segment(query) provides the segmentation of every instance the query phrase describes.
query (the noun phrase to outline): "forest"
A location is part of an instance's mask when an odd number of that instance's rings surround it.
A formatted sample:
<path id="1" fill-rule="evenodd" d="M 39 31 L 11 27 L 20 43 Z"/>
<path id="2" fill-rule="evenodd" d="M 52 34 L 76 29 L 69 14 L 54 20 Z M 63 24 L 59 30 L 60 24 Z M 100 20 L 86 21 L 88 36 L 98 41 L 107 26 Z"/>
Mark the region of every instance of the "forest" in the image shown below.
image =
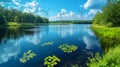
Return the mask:
<path id="1" fill-rule="evenodd" d="M 91 59 L 90 58 L 90 63 L 87 65 L 90 67 L 119 67 L 120 65 L 120 52 L 119 54 L 120 50 L 120 0 L 107 0 L 108 2 L 103 8 L 101 13 L 97 13 L 93 19 L 92 29 L 95 33 L 100 39 L 100 43 L 102 48 L 104 51 L 102 57 L 101 55 L 97 53 L 95 57 Z"/>
<path id="2" fill-rule="evenodd" d="M 11 9 L 7 9 L 1 6 L 0 7 L 0 22 L 1 20 L 0 25 L 1 25 L 5 24 L 9 22 L 23 23 L 49 23 L 49 19 L 44 17 L 41 17 L 37 15 L 35 15 L 31 13 L 25 13 L 16 9 L 12 9 L 11 7 Z"/>
<path id="3" fill-rule="evenodd" d="M 120 26 L 120 0 L 108 0 L 107 4 L 102 8 L 102 12 L 97 13 L 93 19 L 93 23 L 95 24 L 104 25 L 109 27 L 116 26 Z"/>

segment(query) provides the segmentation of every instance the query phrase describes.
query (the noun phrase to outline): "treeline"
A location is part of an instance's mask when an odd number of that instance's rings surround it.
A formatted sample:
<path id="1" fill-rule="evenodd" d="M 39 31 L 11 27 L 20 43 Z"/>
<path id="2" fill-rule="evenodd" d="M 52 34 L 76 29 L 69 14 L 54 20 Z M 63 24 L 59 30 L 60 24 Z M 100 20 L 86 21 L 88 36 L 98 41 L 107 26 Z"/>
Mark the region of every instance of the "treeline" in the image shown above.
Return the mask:
<path id="1" fill-rule="evenodd" d="M 58 21 L 50 21 L 50 23 L 66 23 L 79 24 L 91 24 L 92 22 L 92 20 L 62 20 Z"/>
<path id="2" fill-rule="evenodd" d="M 16 9 L 7 9 L 1 6 L 0 7 L 0 24 L 5 24 L 3 23 L 11 22 L 24 23 L 48 23 L 49 21 L 49 19 L 47 18 L 43 18 L 37 15 L 31 14 L 33 13 L 25 13 Z"/>
<path id="3" fill-rule="evenodd" d="M 103 8 L 101 13 L 97 13 L 93 19 L 93 23 L 96 24 L 105 25 L 110 27 L 113 26 L 120 26 L 120 0 L 107 0 L 108 2 Z"/>

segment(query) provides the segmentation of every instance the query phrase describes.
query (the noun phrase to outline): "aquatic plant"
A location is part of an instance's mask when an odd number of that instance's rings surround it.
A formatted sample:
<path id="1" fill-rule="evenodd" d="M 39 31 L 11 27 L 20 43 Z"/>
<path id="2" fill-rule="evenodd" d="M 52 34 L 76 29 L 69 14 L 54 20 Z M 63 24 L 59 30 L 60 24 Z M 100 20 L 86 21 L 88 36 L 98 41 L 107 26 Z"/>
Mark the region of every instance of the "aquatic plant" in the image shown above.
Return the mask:
<path id="1" fill-rule="evenodd" d="M 25 63 L 26 62 L 35 56 L 36 56 L 36 54 L 30 50 L 28 50 L 28 51 L 24 53 L 22 58 L 19 59 L 20 62 Z"/>
<path id="2" fill-rule="evenodd" d="M 53 56 L 49 56 L 44 59 L 44 65 L 47 65 L 47 67 L 55 67 L 53 66 L 57 65 L 57 63 L 61 61 L 59 58 L 54 55 Z"/>
<path id="3" fill-rule="evenodd" d="M 48 42 L 41 45 L 42 46 L 46 46 L 53 45 L 55 43 L 53 42 Z"/>
<path id="4" fill-rule="evenodd" d="M 77 50 L 78 48 L 78 47 L 74 45 L 62 44 L 64 45 L 60 45 L 59 48 L 63 51 L 68 53 L 72 53 L 72 52 Z"/>
<path id="5" fill-rule="evenodd" d="M 79 65 L 77 64 L 73 65 L 71 66 L 73 67 L 79 67 Z"/>

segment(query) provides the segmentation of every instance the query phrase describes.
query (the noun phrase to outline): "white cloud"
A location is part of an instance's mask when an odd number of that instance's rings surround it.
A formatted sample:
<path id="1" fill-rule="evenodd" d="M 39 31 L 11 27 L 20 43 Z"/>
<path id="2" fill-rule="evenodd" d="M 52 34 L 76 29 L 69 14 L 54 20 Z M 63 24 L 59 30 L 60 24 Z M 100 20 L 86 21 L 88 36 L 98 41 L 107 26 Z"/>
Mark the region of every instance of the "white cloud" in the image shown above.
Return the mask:
<path id="1" fill-rule="evenodd" d="M 16 59 L 16 58 L 20 51 L 20 43 L 18 39 L 18 41 L 11 39 L 10 40 L 6 41 L 8 42 L 4 41 L 1 43 L 0 44 L 1 45 L 0 48 L 0 64 L 7 62 L 11 59 L 11 58 Z"/>
<path id="2" fill-rule="evenodd" d="M 1 3 L 4 4 L 12 4 L 12 3 L 16 5 L 20 5 L 21 0 L 0 0 L 0 5 Z"/>
<path id="3" fill-rule="evenodd" d="M 76 15 L 75 14 L 73 11 L 70 11 L 69 15 L 72 16 Z"/>
<path id="4" fill-rule="evenodd" d="M 91 19 L 91 17 L 87 14 L 81 15 L 76 13 L 72 11 L 68 11 L 65 9 L 61 9 L 60 12 L 58 12 L 56 16 L 53 16 L 49 18 L 50 20 L 50 21 L 63 20 L 82 20 Z"/>
<path id="5" fill-rule="evenodd" d="M 87 1 L 84 5 L 84 9 L 100 9 L 104 4 L 105 6 L 106 1 L 107 0 L 87 0 Z"/>
<path id="6" fill-rule="evenodd" d="M 20 2 L 19 4 L 20 0 L 12 0 L 12 2 L 16 5 L 20 5 Z"/>
<path id="7" fill-rule="evenodd" d="M 83 40 L 86 45 L 86 49 L 93 49 L 100 48 L 100 45 L 97 40 L 96 40 L 91 36 L 85 36 L 84 35 Z"/>
<path id="8" fill-rule="evenodd" d="M 65 9 L 61 9 L 61 14 L 63 14 L 67 13 L 67 10 Z"/>
<path id="9" fill-rule="evenodd" d="M 33 0 L 32 2 L 28 2 L 23 6 L 25 7 L 23 11 L 23 12 L 34 13 L 38 13 L 41 9 L 40 4 L 36 1 Z"/>
<path id="10" fill-rule="evenodd" d="M 99 12 L 103 12 L 99 9 L 91 9 L 88 14 L 90 15 L 94 15 L 98 13 Z"/>

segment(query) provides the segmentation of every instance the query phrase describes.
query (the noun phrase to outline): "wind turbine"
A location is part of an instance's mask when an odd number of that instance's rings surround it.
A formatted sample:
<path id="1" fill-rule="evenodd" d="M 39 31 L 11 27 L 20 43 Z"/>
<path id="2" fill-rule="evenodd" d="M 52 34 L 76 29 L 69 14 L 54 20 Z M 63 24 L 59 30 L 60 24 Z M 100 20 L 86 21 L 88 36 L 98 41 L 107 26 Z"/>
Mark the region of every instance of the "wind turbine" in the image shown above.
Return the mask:
<path id="1" fill-rule="evenodd" d="M 79 8 L 78 11 L 80 13 L 81 19 L 82 21 L 82 12 Z"/>
<path id="2" fill-rule="evenodd" d="M 75 13 L 71 11 L 70 14 L 71 17 L 70 18 L 71 20 L 74 19 L 75 15 Z"/>
<path id="3" fill-rule="evenodd" d="M 46 15 L 46 18 L 50 16 L 49 15 L 50 8 L 46 10 L 42 10 L 42 13 L 43 11 Z"/>
<path id="4" fill-rule="evenodd" d="M 62 13 L 58 13 L 57 18 L 57 20 L 60 20 L 62 15 L 60 14 Z"/>

